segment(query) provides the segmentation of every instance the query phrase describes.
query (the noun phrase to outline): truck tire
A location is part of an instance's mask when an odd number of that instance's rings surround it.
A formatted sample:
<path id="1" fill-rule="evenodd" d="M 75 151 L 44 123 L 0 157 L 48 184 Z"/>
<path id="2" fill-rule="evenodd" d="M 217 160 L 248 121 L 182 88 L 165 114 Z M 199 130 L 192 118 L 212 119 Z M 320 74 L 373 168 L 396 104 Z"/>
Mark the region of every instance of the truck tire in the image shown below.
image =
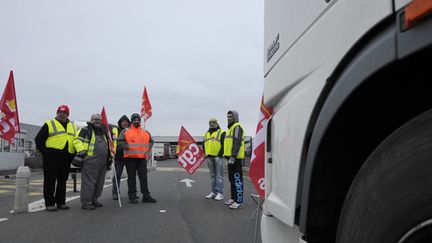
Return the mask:
<path id="1" fill-rule="evenodd" d="M 336 238 L 337 243 L 407 243 L 432 242 L 432 110 L 429 110 L 406 123 L 381 143 L 369 157 L 356 176 L 345 199 L 339 220 Z"/>

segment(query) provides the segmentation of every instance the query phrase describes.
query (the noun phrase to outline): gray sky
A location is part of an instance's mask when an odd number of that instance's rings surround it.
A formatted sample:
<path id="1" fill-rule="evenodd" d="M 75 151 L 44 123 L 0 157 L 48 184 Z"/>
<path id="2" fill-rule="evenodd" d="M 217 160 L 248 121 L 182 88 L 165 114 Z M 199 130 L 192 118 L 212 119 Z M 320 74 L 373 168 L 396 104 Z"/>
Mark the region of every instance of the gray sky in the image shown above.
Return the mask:
<path id="1" fill-rule="evenodd" d="M 63 103 L 71 107 L 70 120 L 88 121 L 92 113 L 99 113 L 105 105 L 110 123 L 117 123 L 118 118 L 124 114 L 129 115 L 140 111 L 143 88 L 146 84 L 153 109 L 153 116 L 147 121 L 147 127 L 153 135 L 178 135 L 182 124 L 193 135 L 202 135 L 208 127 L 208 119 L 216 116 L 222 128 L 226 128 L 226 112 L 232 108 L 238 111 L 247 135 L 254 135 L 256 126 L 263 84 L 263 0 L 221 0 L 217 1 L 195 0 L 160 0 L 156 1 L 138 0 L 77 0 L 71 1 L 49 0 L 0 0 L 0 93 L 4 89 L 10 69 L 14 71 L 20 122 L 42 125 L 44 120 L 53 118 L 57 107 Z"/>

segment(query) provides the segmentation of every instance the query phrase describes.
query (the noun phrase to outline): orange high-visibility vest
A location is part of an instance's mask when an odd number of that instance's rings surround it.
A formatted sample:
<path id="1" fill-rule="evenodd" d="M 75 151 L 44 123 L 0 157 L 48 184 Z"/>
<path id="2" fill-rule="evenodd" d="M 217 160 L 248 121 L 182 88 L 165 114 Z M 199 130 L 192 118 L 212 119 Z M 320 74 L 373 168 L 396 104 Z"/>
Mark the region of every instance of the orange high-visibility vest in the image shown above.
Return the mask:
<path id="1" fill-rule="evenodd" d="M 124 149 L 124 158 L 149 158 L 150 148 L 150 134 L 139 127 L 137 128 L 133 126 L 132 126 L 126 130 L 124 136 L 125 134 L 125 138 L 127 145 L 128 143 L 128 149 Z"/>

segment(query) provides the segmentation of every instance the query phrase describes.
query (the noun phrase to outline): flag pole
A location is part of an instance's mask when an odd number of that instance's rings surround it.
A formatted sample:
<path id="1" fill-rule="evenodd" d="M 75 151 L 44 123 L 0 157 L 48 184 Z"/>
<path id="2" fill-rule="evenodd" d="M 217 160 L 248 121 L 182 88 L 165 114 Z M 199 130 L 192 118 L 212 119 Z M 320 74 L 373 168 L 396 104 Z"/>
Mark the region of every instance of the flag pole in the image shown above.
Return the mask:
<path id="1" fill-rule="evenodd" d="M 113 166 L 111 169 L 112 170 L 112 174 L 114 174 L 115 184 L 117 191 L 119 205 L 120 209 L 122 206 L 120 193 L 118 185 L 117 175 L 115 167 L 115 160 L 116 159 L 112 158 L 112 162 Z"/>
<path id="2" fill-rule="evenodd" d="M 106 114 L 106 113 L 104 106 L 101 113 L 102 119 L 102 123 L 106 123 L 104 125 L 107 131 L 107 132 L 109 139 L 109 145 L 108 145 L 111 151 L 111 158 L 112 164 L 111 173 L 112 173 L 111 177 L 111 181 L 112 181 L 113 176 L 115 180 L 115 184 L 117 191 L 119 205 L 120 209 L 122 206 L 120 193 L 118 185 L 119 184 L 117 178 L 115 166 L 115 158 L 114 160 L 115 155 L 112 137 L 111 131 L 109 125 Z M 113 155 L 114 153 L 114 157 Z"/>

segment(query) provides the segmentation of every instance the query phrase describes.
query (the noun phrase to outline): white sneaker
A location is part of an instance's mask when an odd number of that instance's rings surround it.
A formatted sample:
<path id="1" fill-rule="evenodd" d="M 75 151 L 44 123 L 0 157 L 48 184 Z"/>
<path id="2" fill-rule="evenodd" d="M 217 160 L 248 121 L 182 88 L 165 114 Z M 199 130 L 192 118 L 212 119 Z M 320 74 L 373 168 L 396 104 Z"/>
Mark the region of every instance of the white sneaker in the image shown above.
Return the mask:
<path id="1" fill-rule="evenodd" d="M 217 195 L 213 192 L 212 192 L 206 196 L 206 199 L 214 199 L 216 196 Z"/>
<path id="2" fill-rule="evenodd" d="M 214 199 L 217 201 L 219 201 L 223 199 L 223 195 L 221 193 L 217 193 L 216 197 Z"/>
<path id="3" fill-rule="evenodd" d="M 242 204 L 240 203 L 234 202 L 228 207 L 231 209 L 238 209 L 242 208 Z"/>
<path id="4" fill-rule="evenodd" d="M 229 199 L 229 200 L 225 202 L 225 205 L 230 205 L 235 202 L 234 201 L 233 199 Z"/>

